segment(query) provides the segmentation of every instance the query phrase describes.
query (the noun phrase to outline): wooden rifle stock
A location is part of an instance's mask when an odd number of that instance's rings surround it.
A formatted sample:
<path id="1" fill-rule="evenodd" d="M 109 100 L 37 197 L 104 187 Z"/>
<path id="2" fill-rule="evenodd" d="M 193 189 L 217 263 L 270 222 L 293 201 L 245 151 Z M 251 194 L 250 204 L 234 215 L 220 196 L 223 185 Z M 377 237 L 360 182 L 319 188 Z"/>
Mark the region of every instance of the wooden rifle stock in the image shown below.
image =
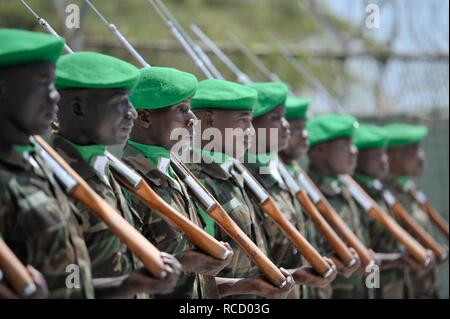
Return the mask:
<path id="1" fill-rule="evenodd" d="M 231 252 L 222 244 L 186 217 L 177 211 L 169 205 L 142 179 L 136 187 L 134 187 L 128 183 L 114 170 L 114 175 L 122 185 L 126 187 L 131 192 L 148 207 L 155 210 L 163 218 L 170 223 L 172 223 L 181 230 L 183 231 L 193 244 L 211 256 L 218 259 L 226 259 Z"/>
<path id="2" fill-rule="evenodd" d="M 284 165 L 280 161 L 278 168 L 281 176 L 290 190 L 295 196 L 297 200 L 306 212 L 314 224 L 331 245 L 331 246 L 346 266 L 350 267 L 354 265 L 357 261 L 347 246 L 317 210 L 306 192 L 294 178 Z"/>
<path id="3" fill-rule="evenodd" d="M 374 262 L 373 257 L 370 251 L 354 233 L 349 227 L 337 213 L 325 197 L 311 180 L 308 175 L 303 172 L 302 171 L 300 180 L 304 187 L 307 189 L 311 188 L 311 191 L 313 191 L 318 195 L 315 203 L 314 203 L 318 210 L 322 215 L 335 230 L 343 237 L 350 247 L 352 247 L 357 253 L 363 265 L 366 266 Z"/>
<path id="4" fill-rule="evenodd" d="M 427 198 L 423 192 L 419 190 L 419 191 L 411 189 L 410 192 L 416 202 L 421 205 L 432 222 L 438 229 L 446 238 L 448 241 L 449 235 L 449 225 L 440 214 L 436 211 Z"/>
<path id="5" fill-rule="evenodd" d="M 448 241 L 449 235 L 449 225 L 444 219 L 434 208 L 429 201 L 426 201 L 423 205 L 424 208 L 426 212 L 432 221 L 441 232 L 447 239 Z"/>
<path id="6" fill-rule="evenodd" d="M 370 216 L 375 219 L 384 226 L 387 231 L 403 245 L 410 255 L 414 257 L 421 265 L 426 266 L 430 263 L 431 257 L 425 248 L 420 244 L 407 232 L 391 217 L 382 210 L 379 206 L 361 187 L 358 183 L 354 181 L 352 177 L 348 175 L 339 176 L 341 180 L 346 185 L 354 198 L 364 209 L 368 214 Z"/>
<path id="7" fill-rule="evenodd" d="M 296 195 L 297 199 L 315 225 L 323 235 L 328 241 L 333 248 L 336 253 L 343 263 L 348 267 L 353 266 L 356 262 L 356 260 L 347 246 L 326 221 L 323 216 L 319 213 L 307 194 L 305 190 L 300 190 Z"/>
<path id="8" fill-rule="evenodd" d="M 271 196 L 267 192 L 251 174 L 244 165 L 237 160 L 234 160 L 234 167 L 241 175 L 246 186 L 254 196 L 258 202 L 258 204 L 262 211 L 272 219 L 296 247 L 318 274 L 326 278 L 333 274 L 333 269 L 317 251 L 291 223 L 279 209 Z"/>
<path id="9" fill-rule="evenodd" d="M 43 151 L 65 171 L 71 179 L 75 181 L 74 185 L 68 192 L 69 195 L 87 207 L 93 213 L 106 224 L 111 231 L 124 243 L 137 258 L 141 260 L 143 264 L 150 273 L 157 278 L 164 278 L 167 274 L 159 250 L 154 246 L 141 234 L 121 216 L 105 201 L 96 193 L 88 185 L 64 160 L 41 136 L 32 136 L 37 145 L 41 147 Z"/>
<path id="10" fill-rule="evenodd" d="M 391 210 L 399 220 L 401 220 L 417 239 L 426 247 L 432 251 L 436 256 L 442 260 L 446 260 L 448 252 L 419 224 L 406 210 L 400 202 L 396 200 L 390 207 Z"/>
<path id="11" fill-rule="evenodd" d="M 326 278 L 333 274 L 333 270 L 325 260 L 317 251 L 289 221 L 280 211 L 271 197 L 269 197 L 265 202 L 260 204 L 261 209 L 279 226 L 292 243 L 296 246 L 299 251 L 311 265 L 317 273 Z"/>
<path id="12" fill-rule="evenodd" d="M 224 210 L 217 201 L 184 164 L 182 161 L 178 160 L 173 153 L 171 158 L 172 167 L 180 178 L 184 181 L 191 191 L 191 192 L 205 208 L 206 213 L 240 246 L 247 255 L 257 266 L 260 270 L 270 281 L 275 286 L 281 288 L 286 285 L 286 278 L 277 267 L 243 231 L 239 227 Z"/>
<path id="13" fill-rule="evenodd" d="M 4 274 L 8 282 L 13 288 L 16 293 L 22 297 L 28 297 L 36 291 L 36 287 L 27 269 L 10 249 L 3 240 L 0 239 L 0 269 Z"/>

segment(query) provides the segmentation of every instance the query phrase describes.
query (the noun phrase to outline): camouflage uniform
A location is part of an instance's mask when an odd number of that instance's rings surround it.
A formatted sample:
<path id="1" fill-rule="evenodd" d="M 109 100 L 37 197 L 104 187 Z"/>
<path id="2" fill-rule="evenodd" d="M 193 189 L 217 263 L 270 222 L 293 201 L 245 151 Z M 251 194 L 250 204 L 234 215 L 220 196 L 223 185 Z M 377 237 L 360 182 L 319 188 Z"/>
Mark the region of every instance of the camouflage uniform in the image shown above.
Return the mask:
<path id="1" fill-rule="evenodd" d="M 400 253 L 403 249 L 395 238 L 377 221 L 366 214 L 362 214 L 361 220 L 365 230 L 368 231 L 370 240 L 369 245 L 375 252 L 384 253 Z M 376 298 L 391 299 L 401 299 L 405 298 L 405 270 L 396 268 L 384 270 L 380 273 L 380 289 L 376 289 L 375 294 Z M 389 209 L 382 197 L 381 192 L 383 185 L 378 181 L 370 177 L 355 173 L 354 178 L 360 185 L 380 206 L 384 212 L 389 213 Z"/>
<path id="2" fill-rule="evenodd" d="M 303 236 L 307 237 L 304 217 L 301 208 L 288 189 L 278 172 L 277 166 L 278 158 L 271 159 L 269 164 L 260 161 L 256 158 L 256 163 L 248 157 L 253 155 L 248 155 L 245 165 L 250 172 L 271 196 L 279 209 Z M 260 210 L 259 205 L 253 196 L 251 196 L 254 208 L 262 218 L 262 226 L 267 239 L 269 256 L 277 266 L 289 269 L 294 269 L 299 267 L 306 262 L 299 253 L 297 249 L 275 222 L 263 212 Z M 306 289 L 302 286 L 298 286 L 290 296 L 289 298 L 305 298 Z M 260 168 L 268 169 L 270 173 L 261 174 Z"/>
<path id="3" fill-rule="evenodd" d="M 92 264 L 92 274 L 94 278 L 114 277 L 129 274 L 137 267 L 137 260 L 128 249 L 126 245 L 119 240 L 109 229 L 107 225 L 80 203 L 75 203 L 80 212 L 81 218 L 81 226 Z M 104 166 L 99 165 L 95 168 L 84 160 L 68 140 L 54 133 L 51 140 L 52 145 L 55 149 L 87 183 L 87 184 L 131 224 L 140 227 L 140 220 L 137 214 L 128 204 L 123 194 L 119 185 L 111 173 L 107 164 L 106 157 L 102 157 Z"/>
<path id="4" fill-rule="evenodd" d="M 315 225 L 311 219 L 305 214 L 305 223 L 307 239 L 322 255 L 326 255 L 321 245 L 318 241 L 319 238 L 323 238 L 319 235 Z M 307 299 L 330 299 L 332 295 L 332 289 L 331 285 L 323 288 L 309 287 L 306 288 Z M 290 164 L 284 164 L 288 171 L 298 180 L 298 177 L 302 171 L 302 169 L 299 164 L 297 162 Z"/>
<path id="5" fill-rule="evenodd" d="M 250 239 L 266 254 L 267 248 L 266 239 L 261 227 L 261 216 L 257 215 L 260 212 L 255 212 L 250 199 L 244 189 L 244 181 L 242 177 L 234 168 L 232 164 L 232 159 L 228 158 L 223 153 L 214 153 L 215 157 L 211 157 L 204 153 L 202 158 L 209 157 L 210 161 L 203 161 L 197 164 L 190 164 L 189 167 L 194 174 L 210 192 L 222 206 L 229 215 Z M 219 275 L 220 277 L 237 278 L 246 278 L 254 276 L 260 273 L 259 270 L 236 242 L 223 231 L 209 216 L 202 212 L 203 218 L 208 226 L 206 228 L 211 235 L 220 240 L 230 244 L 234 252 L 233 260 Z M 224 160 L 212 160 L 218 156 Z M 244 297 L 249 299 L 249 294 Z"/>
<path id="6" fill-rule="evenodd" d="M 66 197 L 50 170 L 33 150 L 22 154 L 14 149 L 8 151 L 0 150 L 0 229 L 5 241 L 23 263 L 32 265 L 43 274 L 47 282 L 50 298 L 94 298 L 94 291 L 91 276 L 91 265 L 88 252 L 82 237 L 77 219 L 80 218 L 77 210 Z M 80 281 L 80 288 L 67 288 L 66 279 L 73 272 L 66 272 L 66 266 L 75 265 L 79 267 Z"/>
<path id="7" fill-rule="evenodd" d="M 414 218 L 427 232 L 432 233 L 432 225 L 426 213 L 418 203 L 414 199 L 411 192 L 417 192 L 415 185 L 411 179 L 402 177 L 389 177 L 384 183 L 387 189 L 390 190 L 397 199 Z M 437 271 L 435 267 L 434 269 L 423 273 L 408 269 L 406 271 L 406 291 L 407 297 L 416 299 L 421 298 L 438 298 L 438 290 Z M 408 184 L 412 186 L 411 191 L 407 191 Z"/>
<path id="8" fill-rule="evenodd" d="M 179 178 L 170 167 L 170 160 L 165 157 L 161 157 L 156 154 L 146 155 L 132 145 L 126 144 L 123 154 L 123 161 L 139 173 L 159 196 L 177 211 L 184 215 L 199 226 L 203 227 L 202 221 L 197 214 L 197 210 L 195 205 L 188 194 L 185 186 Z M 181 230 L 175 228 L 162 219 L 158 213 L 144 205 L 141 201 L 130 194 L 129 197 L 131 203 L 139 213 L 143 221 L 143 234 L 162 251 L 175 255 L 193 247 L 188 241 Z M 191 273 L 185 274 L 182 273 L 175 289 L 171 294 L 156 296 L 159 298 L 178 298 L 182 299 L 205 298 L 213 298 L 218 297 L 218 293 L 214 278 Z"/>
<path id="9" fill-rule="evenodd" d="M 349 191 L 345 186 L 341 184 L 337 178 L 321 176 L 311 170 L 307 173 L 313 181 L 319 188 L 338 214 L 362 242 L 366 245 L 369 243 L 368 233 L 363 230 L 362 217 L 363 213 L 359 210 Z M 354 272 L 350 278 L 346 278 L 342 276 L 338 276 L 331 285 L 332 289 L 332 298 L 342 298 L 346 299 L 357 298 L 369 298 L 373 296 L 373 291 L 366 288 L 364 276 L 358 272 Z M 317 236 L 316 242 L 318 246 L 322 248 L 322 252 L 328 255 L 334 252 L 323 236 Z"/>

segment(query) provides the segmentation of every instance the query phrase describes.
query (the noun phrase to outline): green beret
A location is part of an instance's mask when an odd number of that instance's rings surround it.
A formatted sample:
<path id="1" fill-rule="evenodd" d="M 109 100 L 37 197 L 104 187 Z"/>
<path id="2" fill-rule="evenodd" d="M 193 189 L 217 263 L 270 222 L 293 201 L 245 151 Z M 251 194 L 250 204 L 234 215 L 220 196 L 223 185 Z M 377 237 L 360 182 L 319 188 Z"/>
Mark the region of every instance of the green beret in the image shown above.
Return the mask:
<path id="1" fill-rule="evenodd" d="M 358 127 L 358 123 L 355 117 L 351 116 L 334 114 L 327 114 L 323 115 L 317 116 L 308 121 L 306 126 L 309 136 L 309 141 L 311 146 L 329 141 L 340 138 L 351 138 L 353 134 L 353 130 Z"/>
<path id="2" fill-rule="evenodd" d="M 257 102 L 253 111 L 253 116 L 258 117 L 263 115 L 273 110 L 280 105 L 284 105 L 288 94 L 288 87 L 284 83 L 278 82 L 266 82 L 262 83 L 254 83 L 247 85 L 256 90 L 258 95 Z"/>
<path id="3" fill-rule="evenodd" d="M 140 70 L 140 78 L 137 84 L 132 91 L 130 99 L 136 109 L 157 109 L 171 106 L 193 97 L 197 89 L 197 85 L 198 83 L 196 77 L 192 74 L 178 70 L 174 68 L 162 67 L 148 67 Z"/>
<path id="4" fill-rule="evenodd" d="M 58 60 L 56 70 L 56 86 L 58 89 L 81 88 L 97 89 L 116 88 L 122 88 L 131 90 L 136 83 L 139 77 L 139 73 L 136 67 L 129 63 L 114 57 L 94 52 L 83 52 L 79 51 L 62 57 Z"/>
<path id="5" fill-rule="evenodd" d="M 384 129 L 387 135 L 388 142 L 387 143 L 387 147 L 399 147 L 406 146 L 419 143 L 427 136 L 428 132 L 428 127 L 421 125 L 412 125 L 406 124 L 397 123 L 393 124 L 385 125 Z"/>
<path id="6" fill-rule="evenodd" d="M 199 82 L 197 90 L 192 100 L 191 105 L 192 109 L 212 109 L 235 110 L 248 110 L 252 111 L 257 99 L 257 92 L 253 88 L 229 81 L 214 79 L 209 79 Z"/>
<path id="7" fill-rule="evenodd" d="M 64 46 L 64 39 L 51 35 L 38 32 L 34 32 L 16 29 L 0 29 L 0 67 L 42 61 L 56 61 L 62 53 Z"/>
<path id="8" fill-rule="evenodd" d="M 287 120 L 298 119 L 305 119 L 308 108 L 311 102 L 311 100 L 307 98 L 300 98 L 292 96 L 289 96 L 286 101 L 286 116 L 285 116 Z"/>
<path id="9" fill-rule="evenodd" d="M 360 150 L 370 149 L 377 148 L 385 148 L 387 144 L 387 138 L 384 128 L 375 125 L 365 124 L 361 124 L 353 131 L 353 144 Z"/>

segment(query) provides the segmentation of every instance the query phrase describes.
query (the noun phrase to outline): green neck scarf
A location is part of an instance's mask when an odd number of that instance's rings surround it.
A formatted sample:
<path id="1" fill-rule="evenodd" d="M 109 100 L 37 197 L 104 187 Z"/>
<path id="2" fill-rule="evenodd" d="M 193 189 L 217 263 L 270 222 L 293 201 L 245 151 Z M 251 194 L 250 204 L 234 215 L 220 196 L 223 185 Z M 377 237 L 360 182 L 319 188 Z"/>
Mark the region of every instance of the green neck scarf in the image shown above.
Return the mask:
<path id="1" fill-rule="evenodd" d="M 165 158 L 169 159 L 171 158 L 170 153 L 170 151 L 163 147 L 159 146 L 142 144 L 131 140 L 128 140 L 128 144 L 135 148 L 141 153 L 148 159 L 150 160 L 152 164 L 156 166 L 157 165 L 160 158 Z"/>
<path id="2" fill-rule="evenodd" d="M 209 162 L 212 162 L 216 164 L 223 164 L 229 161 L 230 157 L 224 153 L 220 152 L 208 151 L 202 150 L 204 149 L 196 148 L 195 147 L 191 150 L 197 154 L 203 157 L 201 158 L 204 159 L 209 159 Z"/>
<path id="3" fill-rule="evenodd" d="M 376 180 L 375 178 L 362 174 L 356 173 L 354 173 L 353 177 L 356 178 L 354 179 L 360 183 L 362 183 L 365 185 L 369 187 L 372 187 L 374 184 Z"/>
<path id="4" fill-rule="evenodd" d="M 106 145 L 80 145 L 76 144 L 65 138 L 63 138 L 66 142 L 72 146 L 78 152 L 80 156 L 86 163 L 91 164 L 92 159 L 97 156 L 105 156 L 106 149 Z"/>
<path id="5" fill-rule="evenodd" d="M 257 154 L 249 152 L 246 152 L 245 157 L 245 161 L 248 163 L 256 163 L 258 166 L 263 167 L 267 167 L 269 166 L 271 161 L 275 160 L 277 155 L 276 153 L 265 153 Z"/>
<path id="6" fill-rule="evenodd" d="M 22 154 L 29 153 L 34 150 L 34 145 L 30 144 L 23 145 L 19 144 L 15 144 L 17 145 L 13 145 L 13 149 L 19 153 Z"/>

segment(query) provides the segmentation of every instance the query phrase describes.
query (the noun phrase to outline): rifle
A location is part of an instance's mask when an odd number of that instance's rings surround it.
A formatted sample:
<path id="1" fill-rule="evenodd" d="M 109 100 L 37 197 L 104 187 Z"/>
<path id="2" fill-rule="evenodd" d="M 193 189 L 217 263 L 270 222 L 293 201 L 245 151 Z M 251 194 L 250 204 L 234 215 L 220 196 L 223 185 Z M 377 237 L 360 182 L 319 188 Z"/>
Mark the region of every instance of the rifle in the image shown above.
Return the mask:
<path id="1" fill-rule="evenodd" d="M 26 298 L 30 296 L 36 292 L 37 288 L 30 275 L 27 269 L 10 249 L 3 240 L 0 239 L 0 281 L 1 279 L 1 273 L 3 272 L 7 280 L 11 285 L 16 293 L 22 297 Z"/>
<path id="2" fill-rule="evenodd" d="M 111 154 L 107 152 L 106 153 L 110 166 L 113 170 L 113 174 L 121 184 L 125 187 L 144 203 L 148 207 L 155 210 L 159 215 L 167 221 L 171 222 L 184 232 L 194 245 L 198 247 L 211 256 L 220 259 L 226 259 L 230 252 L 227 248 L 186 217 L 175 210 L 162 199 L 145 181 L 141 176 Z"/>
<path id="3" fill-rule="evenodd" d="M 431 250 L 442 261 L 446 259 L 448 255 L 448 251 L 441 246 L 415 219 L 408 213 L 404 207 L 392 193 L 388 190 L 382 190 L 382 196 L 384 200 L 391 210 L 399 220 L 403 222 L 406 226 L 424 246 Z"/>
<path id="4" fill-rule="evenodd" d="M 317 251 L 303 236 L 289 221 L 279 209 L 271 196 L 267 192 L 241 163 L 234 159 L 234 166 L 238 173 L 243 177 L 245 185 L 255 197 L 261 210 L 265 212 L 279 227 L 296 247 L 299 251 L 311 265 L 317 273 L 326 278 L 333 274 L 333 270 L 321 255 Z"/>
<path id="5" fill-rule="evenodd" d="M 409 192 L 417 203 L 423 208 L 431 220 L 439 230 L 446 238 L 448 241 L 449 235 L 449 225 L 440 214 L 436 211 L 423 192 L 419 190 L 416 190 L 414 186 L 415 186 L 412 181 L 405 186 L 405 190 Z"/>
<path id="6" fill-rule="evenodd" d="M 155 247 L 141 234 L 120 215 L 104 200 L 88 186 L 88 185 L 52 147 L 40 136 L 32 136 L 31 141 L 35 145 L 36 151 L 45 162 L 55 175 L 68 195 L 84 205 L 108 226 L 112 233 L 125 243 L 132 253 L 139 258 L 150 273 L 157 278 L 164 278 L 167 274 L 159 250 Z"/>
<path id="7" fill-rule="evenodd" d="M 100 12 L 89 0 L 85 0 L 85 1 L 88 5 L 97 15 L 114 35 L 115 35 L 118 40 L 123 47 L 128 50 L 128 51 L 138 62 L 142 67 L 148 67 L 150 66 L 145 60 L 135 49 L 123 35 L 114 24 L 110 23 Z"/>
<path id="8" fill-rule="evenodd" d="M 187 53 L 205 76 L 206 78 L 211 79 L 216 77 L 223 78 L 217 70 L 218 69 L 213 68 L 214 76 L 211 70 L 206 66 L 204 58 L 207 58 L 206 54 L 199 54 L 200 47 L 194 47 L 189 43 L 190 39 L 185 32 L 181 31 L 182 29 L 178 23 L 173 22 L 177 20 L 172 16 L 170 12 L 161 1 L 156 0 L 149 0 L 150 5 L 152 5 L 155 9 L 158 14 L 162 19 L 166 25 L 169 30 L 178 41 L 183 47 Z M 207 62 L 210 68 L 213 63 L 208 62 Z"/>
<path id="9" fill-rule="evenodd" d="M 344 264 L 348 267 L 353 266 L 356 262 L 356 260 L 347 246 L 328 223 L 320 213 L 319 213 L 306 192 L 288 171 L 284 165 L 280 162 L 278 166 L 278 171 L 289 188 L 315 225 L 322 234 L 328 241 Z"/>
<path id="10" fill-rule="evenodd" d="M 25 0 L 21 0 L 22 4 L 30 11 L 37 20 L 39 24 L 43 27 L 46 32 L 55 36 L 60 37 L 54 29 L 48 24 L 46 20 L 45 20 L 36 13 L 28 4 Z M 66 44 L 64 44 L 64 48 L 66 52 L 70 54 L 73 53 L 73 52 L 70 47 Z"/>
<path id="11" fill-rule="evenodd" d="M 307 174 L 302 171 L 299 176 L 299 182 L 305 189 L 314 204 L 322 215 L 337 231 L 358 254 L 364 266 L 375 263 L 374 262 L 371 252 L 367 248 L 342 219 L 337 213 L 325 197 L 320 191 Z"/>
<path id="12" fill-rule="evenodd" d="M 247 255 L 258 267 L 274 285 L 280 288 L 284 287 L 286 283 L 286 279 L 280 271 L 272 262 L 256 245 L 239 227 L 229 216 L 218 202 L 184 164 L 176 155 L 172 153 L 171 160 L 171 166 L 175 172 L 187 186 L 191 194 L 210 217 L 234 240 L 238 243 Z"/>
<path id="13" fill-rule="evenodd" d="M 427 267 L 431 261 L 431 257 L 432 252 L 428 251 L 397 223 L 394 219 L 384 212 L 379 206 L 360 186 L 350 175 L 341 175 L 340 179 L 347 187 L 353 197 L 358 203 L 367 213 L 370 216 L 375 219 L 380 223 L 394 236 L 416 260 L 419 263 L 425 267 Z"/>

